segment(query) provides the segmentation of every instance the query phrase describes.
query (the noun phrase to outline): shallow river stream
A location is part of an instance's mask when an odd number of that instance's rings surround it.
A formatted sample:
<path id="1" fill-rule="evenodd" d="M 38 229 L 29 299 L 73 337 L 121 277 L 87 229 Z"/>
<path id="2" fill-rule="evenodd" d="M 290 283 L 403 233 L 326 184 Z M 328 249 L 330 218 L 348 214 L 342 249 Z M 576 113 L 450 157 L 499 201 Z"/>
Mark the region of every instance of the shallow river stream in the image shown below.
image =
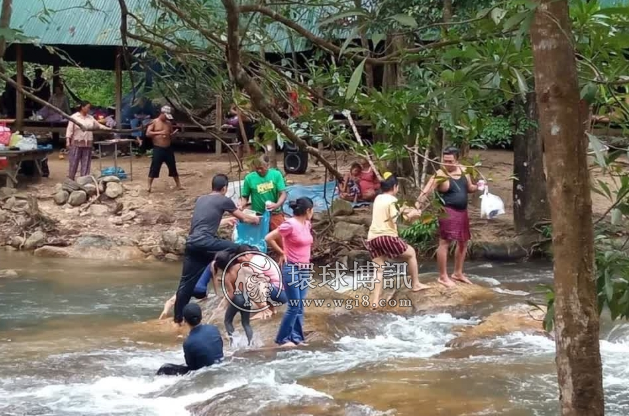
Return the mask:
<path id="1" fill-rule="evenodd" d="M 204 415 L 351 415 L 449 415 L 558 415 L 553 341 L 545 337 L 517 333 L 488 340 L 472 347 L 450 352 L 445 344 L 454 337 L 452 327 L 475 324 L 486 312 L 525 302 L 538 284 L 552 281 L 549 264 L 492 265 L 487 263 L 469 264 L 468 272 L 476 283 L 491 287 L 501 295 L 495 304 L 478 306 L 477 316 L 454 316 L 443 314 L 403 317 L 390 314 L 350 314 L 330 320 L 329 329 L 333 342 L 290 351 L 239 352 L 220 365 L 181 378 L 155 377 L 155 371 L 165 362 L 183 363 L 182 342 L 167 332 L 151 331 L 151 325 L 140 323 L 155 318 L 176 286 L 181 266 L 168 264 L 108 263 L 62 259 L 42 259 L 0 252 L 0 267 L 19 270 L 21 278 L 0 281 L 0 415 L 159 415 L 189 415 L 188 406 L 199 402 L 194 411 Z M 629 415 L 629 397 L 625 393 L 629 378 L 629 326 L 604 324 L 601 339 L 608 415 L 621 416 Z"/>

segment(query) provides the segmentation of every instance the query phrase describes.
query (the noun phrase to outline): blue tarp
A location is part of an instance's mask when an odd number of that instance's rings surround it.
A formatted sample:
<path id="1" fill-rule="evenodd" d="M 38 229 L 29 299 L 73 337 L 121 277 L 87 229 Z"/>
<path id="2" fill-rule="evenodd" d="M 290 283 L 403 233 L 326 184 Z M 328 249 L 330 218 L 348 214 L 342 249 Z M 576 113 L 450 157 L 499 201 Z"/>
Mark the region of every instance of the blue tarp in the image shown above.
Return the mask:
<path id="1" fill-rule="evenodd" d="M 253 246 L 260 250 L 261 252 L 266 253 L 267 251 L 267 245 L 265 239 L 266 235 L 269 233 L 270 223 L 270 214 L 267 210 L 262 216 L 259 225 L 248 224 L 241 221 L 238 222 L 235 229 L 234 242 L 238 244 L 245 244 Z"/>
<path id="2" fill-rule="evenodd" d="M 287 187 L 288 196 L 283 208 L 284 213 L 292 216 L 292 211 L 289 206 L 289 201 L 304 197 L 308 197 L 312 199 L 314 203 L 314 212 L 323 212 L 327 210 L 332 201 L 339 198 L 339 195 L 337 190 L 335 181 L 331 181 L 326 184 L 308 185 L 292 185 Z M 355 207 L 370 205 L 370 203 L 364 202 L 359 202 L 352 205 Z"/>

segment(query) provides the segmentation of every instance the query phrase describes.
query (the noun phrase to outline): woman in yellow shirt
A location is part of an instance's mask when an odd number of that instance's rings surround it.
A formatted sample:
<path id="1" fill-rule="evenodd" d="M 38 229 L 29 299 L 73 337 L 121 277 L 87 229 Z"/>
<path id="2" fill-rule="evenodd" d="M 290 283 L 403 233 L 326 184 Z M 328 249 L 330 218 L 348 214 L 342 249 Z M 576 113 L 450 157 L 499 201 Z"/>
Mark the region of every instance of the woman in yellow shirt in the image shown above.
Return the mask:
<path id="1" fill-rule="evenodd" d="M 366 243 L 367 248 L 376 266 L 376 276 L 372 308 L 380 307 L 380 299 L 383 287 L 383 277 L 385 261 L 398 259 L 406 262 L 412 281 L 412 286 L 411 290 L 415 292 L 427 289 L 430 287 L 419 282 L 418 274 L 418 264 L 415 250 L 399 237 L 397 229 L 397 220 L 400 214 L 397 205 L 398 180 L 395 176 L 388 172 L 386 172 L 380 187 L 382 193 L 375 198 L 373 205 L 372 221 Z M 404 208 L 401 213 L 409 219 L 421 215 L 420 210 Z"/>

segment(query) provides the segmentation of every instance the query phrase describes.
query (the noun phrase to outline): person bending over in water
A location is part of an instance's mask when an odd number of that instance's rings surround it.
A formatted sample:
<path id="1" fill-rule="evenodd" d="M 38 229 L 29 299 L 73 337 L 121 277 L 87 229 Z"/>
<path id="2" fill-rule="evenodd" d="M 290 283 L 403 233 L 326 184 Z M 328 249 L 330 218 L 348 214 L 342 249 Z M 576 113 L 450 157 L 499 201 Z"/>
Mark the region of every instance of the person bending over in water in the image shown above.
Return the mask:
<path id="1" fill-rule="evenodd" d="M 396 177 L 387 171 L 380 187 L 382 194 L 378 195 L 374 201 L 373 208 L 372 221 L 369 231 L 367 240 L 365 244 L 376 266 L 376 277 L 374 295 L 372 302 L 372 308 L 378 307 L 383 287 L 383 276 L 386 259 L 401 259 L 407 263 L 412 280 L 412 290 L 415 292 L 427 289 L 429 286 L 420 283 L 418 276 L 418 265 L 415 250 L 398 236 L 397 221 L 400 213 L 396 205 L 398 200 L 396 196 L 398 189 L 398 182 Z M 421 211 L 414 209 L 404 209 L 403 214 L 415 217 L 421 215 Z"/>
<path id="2" fill-rule="evenodd" d="M 241 273 L 254 272 L 249 270 L 241 270 L 247 267 L 245 267 L 235 259 L 235 257 L 230 251 L 222 251 L 217 253 L 213 265 L 213 270 L 216 276 L 222 275 L 224 280 L 225 295 L 228 300 L 228 305 L 225 313 L 224 324 L 230 340 L 230 347 L 233 343 L 233 336 L 234 330 L 233 321 L 236 314 L 240 312 L 241 320 L 242 325 L 248 340 L 248 345 L 252 345 L 253 331 L 250 325 L 250 313 L 251 304 L 247 296 L 247 287 L 240 287 L 238 280 Z M 245 274 L 245 280 L 249 274 Z M 244 286 L 246 282 L 242 282 Z"/>
<path id="3" fill-rule="evenodd" d="M 184 320 L 190 329 L 189 335 L 183 344 L 184 353 L 186 365 L 165 364 L 158 370 L 157 375 L 180 375 L 219 363 L 223 360 L 223 342 L 219 331 L 216 326 L 207 324 L 202 325 L 202 311 L 198 304 L 187 304 L 183 311 Z"/>
<path id="4" fill-rule="evenodd" d="M 199 279 L 191 296 L 199 301 L 203 301 L 207 300 L 208 285 L 211 279 L 213 284 L 215 293 L 218 295 L 220 290 L 219 286 L 218 279 L 214 279 L 211 271 L 212 269 L 212 264 L 209 264 Z M 165 303 L 163 311 L 160 315 L 159 320 L 165 319 L 173 308 L 176 301 L 176 293 Z"/>
<path id="5" fill-rule="evenodd" d="M 265 281 L 269 286 L 270 293 L 269 297 L 262 302 L 255 305 L 258 310 L 265 308 L 267 303 L 269 307 L 253 315 L 252 320 L 269 318 L 276 312 L 275 307 L 287 303 L 287 296 L 282 286 L 279 266 L 270 257 L 263 254 L 256 248 L 249 245 L 243 244 L 236 250 L 235 254 L 239 262 L 252 268 L 256 273 L 261 274 Z"/>
<path id="6" fill-rule="evenodd" d="M 305 338 L 304 333 L 304 308 L 303 301 L 307 296 L 308 283 L 311 278 L 312 266 L 310 262 L 313 239 L 311 231 L 311 221 L 313 214 L 313 202 L 310 198 L 304 197 L 291 202 L 289 206 L 293 211 L 293 217 L 285 221 L 275 230 L 269 233 L 265 239 L 272 248 L 281 255 L 279 264 L 282 266 L 283 287 L 289 300 L 287 310 L 283 317 L 275 342 L 281 346 L 288 347 L 293 347 L 300 344 L 304 345 Z M 282 247 L 278 245 L 279 240 L 283 243 Z"/>

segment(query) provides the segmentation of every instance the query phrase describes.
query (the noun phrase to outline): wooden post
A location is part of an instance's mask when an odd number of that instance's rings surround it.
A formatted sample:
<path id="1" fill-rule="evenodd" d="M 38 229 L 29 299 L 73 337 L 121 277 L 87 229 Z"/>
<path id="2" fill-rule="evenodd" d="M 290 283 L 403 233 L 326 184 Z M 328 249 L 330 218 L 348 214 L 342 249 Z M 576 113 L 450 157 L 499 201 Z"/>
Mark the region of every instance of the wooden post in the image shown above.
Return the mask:
<path id="1" fill-rule="evenodd" d="M 16 90 L 16 131 L 22 131 L 23 127 L 25 112 L 25 102 L 24 95 L 19 91 L 21 90 Z M 24 76 L 23 69 L 24 71 L 23 58 L 22 47 L 20 44 L 16 44 L 17 77 L 17 82 L 20 87 L 24 88 Z"/>
<path id="2" fill-rule="evenodd" d="M 116 127 L 121 129 L 122 117 L 122 52 L 123 54 L 122 48 L 116 48 L 115 65 L 115 113 Z"/>
<path id="3" fill-rule="evenodd" d="M 53 67 L 53 80 L 52 85 L 53 89 L 52 94 L 54 94 L 54 92 L 57 87 L 57 86 L 62 85 L 61 83 L 60 72 L 60 68 L 58 64 L 54 64 Z"/>
<path id="4" fill-rule="evenodd" d="M 216 107 L 215 126 L 215 130 L 217 135 L 221 135 L 222 132 L 221 129 L 223 117 L 222 98 L 222 94 L 217 94 L 216 99 Z M 219 140 L 215 140 L 216 145 L 215 147 L 217 156 L 222 154 L 222 142 Z"/>

